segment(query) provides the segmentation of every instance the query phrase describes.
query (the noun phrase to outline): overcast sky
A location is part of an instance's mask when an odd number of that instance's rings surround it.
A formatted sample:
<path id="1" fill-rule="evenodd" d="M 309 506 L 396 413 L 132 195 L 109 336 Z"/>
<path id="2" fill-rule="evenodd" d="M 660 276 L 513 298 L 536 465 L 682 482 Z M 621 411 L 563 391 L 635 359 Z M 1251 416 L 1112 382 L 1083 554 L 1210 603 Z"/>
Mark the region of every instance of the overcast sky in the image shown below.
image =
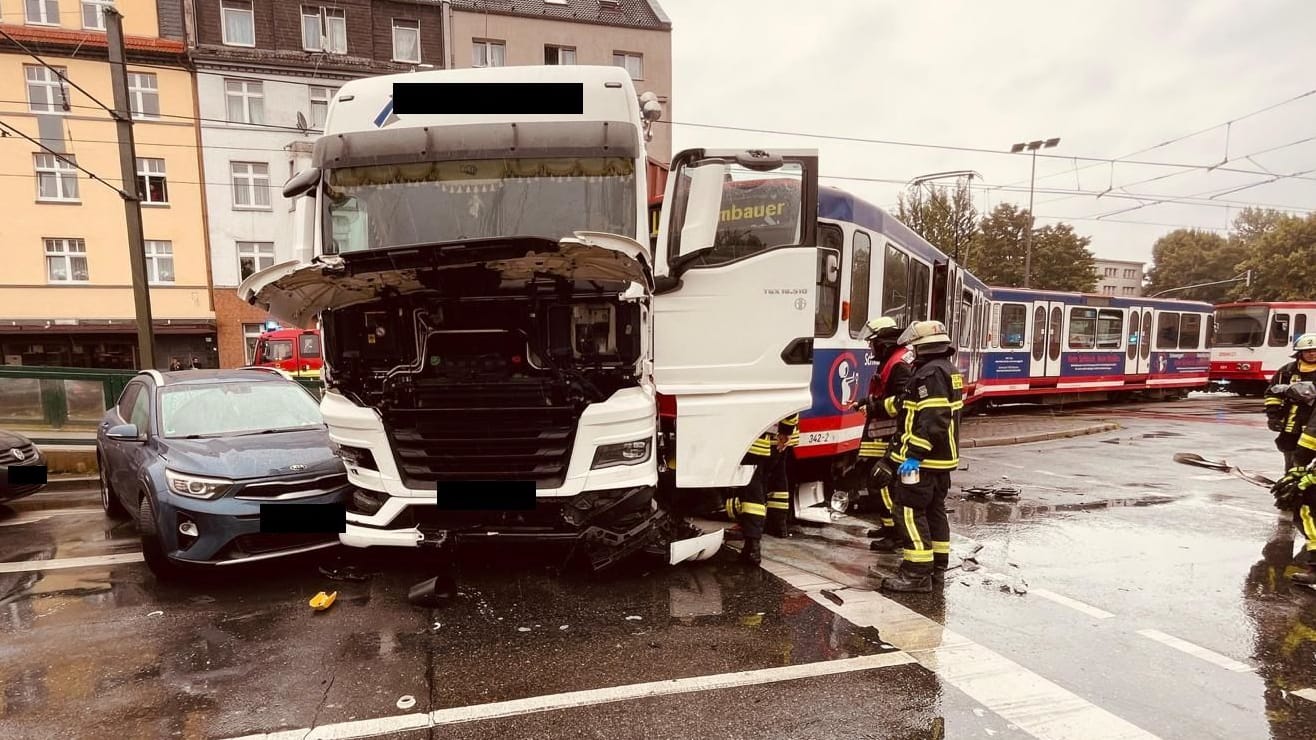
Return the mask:
<path id="1" fill-rule="evenodd" d="M 1026 205 L 1030 159 L 1025 155 L 992 154 L 724 131 L 680 125 L 684 122 L 1008 151 L 1012 143 L 1060 136 L 1060 146 L 1045 152 L 1070 157 L 1119 158 L 1316 90 L 1316 3 L 1309 0 L 1106 0 L 1100 3 L 957 0 L 917 3 L 901 0 L 659 0 L 672 20 L 674 151 L 693 146 L 799 146 L 820 149 L 823 175 L 905 181 L 925 173 L 975 169 L 988 185 L 1022 188 L 1023 192 L 975 191 L 975 203 L 982 211 L 1004 200 Z M 1153 241 L 1178 225 L 1224 230 L 1240 206 L 1155 204 L 1095 221 L 1097 216 L 1140 204 L 1127 194 L 1199 198 L 1267 179 L 1261 175 L 1200 170 L 1143 184 L 1145 180 L 1182 169 L 1089 162 L 1038 158 L 1035 209 L 1040 225 L 1063 219 L 1092 239 L 1091 249 L 1100 258 L 1150 260 Z M 1226 167 L 1287 174 L 1310 169 L 1309 180 L 1288 178 L 1216 197 L 1216 201 L 1316 209 L 1316 93 L 1231 125 Z M 1203 165 L 1218 164 L 1226 155 L 1226 127 L 1130 157 L 1142 161 Z M 824 179 L 893 210 L 901 184 Z M 1113 180 L 1115 190 L 1100 199 L 1043 190 L 1107 191 Z M 1256 154 L 1310 137 L 1311 141 Z"/>

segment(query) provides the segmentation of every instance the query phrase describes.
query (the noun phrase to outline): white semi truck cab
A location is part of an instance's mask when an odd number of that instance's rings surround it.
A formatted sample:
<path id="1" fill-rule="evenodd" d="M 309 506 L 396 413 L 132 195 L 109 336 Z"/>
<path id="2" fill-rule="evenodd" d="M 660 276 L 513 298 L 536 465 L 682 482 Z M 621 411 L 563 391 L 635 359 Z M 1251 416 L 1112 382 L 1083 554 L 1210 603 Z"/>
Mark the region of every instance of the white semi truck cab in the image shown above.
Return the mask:
<path id="1" fill-rule="evenodd" d="M 346 545 L 415 547 L 454 537 L 581 541 L 597 568 L 642 550 L 666 554 L 672 562 L 711 556 L 721 544 L 721 531 L 704 535 L 673 513 L 659 486 L 660 471 L 670 488 L 743 487 L 753 470 L 739 464 L 755 436 L 808 405 L 816 273 L 817 158 L 812 152 L 686 151 L 673 158 L 655 252 L 649 245 L 643 123 L 638 97 L 626 70 L 610 67 L 560 66 L 427 71 L 362 79 L 344 84 L 330 105 L 324 134 L 315 142 L 311 168 L 289 180 L 284 195 L 309 199 L 311 221 L 301 248 L 311 261 L 279 264 L 245 279 L 238 294 L 289 325 L 321 328 L 324 352 L 322 413 L 357 490 L 347 512 Z M 455 506 L 444 495 L 473 484 L 533 488 L 532 505 L 513 508 Z M 670 428 L 660 435 L 660 405 Z"/>

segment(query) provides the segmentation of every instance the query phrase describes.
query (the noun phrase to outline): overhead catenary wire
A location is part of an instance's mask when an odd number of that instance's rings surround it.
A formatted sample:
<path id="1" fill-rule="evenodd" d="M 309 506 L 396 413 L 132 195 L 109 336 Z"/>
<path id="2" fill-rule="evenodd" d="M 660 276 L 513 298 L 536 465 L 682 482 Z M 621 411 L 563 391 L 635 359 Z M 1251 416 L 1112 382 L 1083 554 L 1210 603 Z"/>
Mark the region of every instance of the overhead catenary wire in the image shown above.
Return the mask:
<path id="1" fill-rule="evenodd" d="M 5 123 L 0 120 L 0 126 L 36 145 L 45 151 L 58 157 L 88 175 L 92 179 L 101 183 L 115 191 L 122 198 L 132 197 L 119 187 L 115 186 L 110 182 L 78 164 L 66 154 L 59 152 Z M 33 173 L 27 176 L 35 178 L 37 174 Z"/>

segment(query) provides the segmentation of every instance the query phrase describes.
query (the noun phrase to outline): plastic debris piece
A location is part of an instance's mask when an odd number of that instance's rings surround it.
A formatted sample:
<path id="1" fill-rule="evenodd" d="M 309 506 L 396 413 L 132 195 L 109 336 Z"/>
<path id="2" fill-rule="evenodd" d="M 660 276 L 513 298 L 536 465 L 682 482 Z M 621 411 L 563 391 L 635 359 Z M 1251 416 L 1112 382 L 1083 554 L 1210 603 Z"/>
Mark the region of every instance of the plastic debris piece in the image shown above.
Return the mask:
<path id="1" fill-rule="evenodd" d="M 528 632 L 532 631 L 531 628 L 527 627 L 519 627 L 517 628 L 519 632 Z"/>
<path id="2" fill-rule="evenodd" d="M 569 629 L 569 625 L 562 625 L 558 628 L 561 630 L 567 630 Z"/>
<path id="3" fill-rule="evenodd" d="M 404 695 L 398 699 L 396 706 L 400 709 L 404 710 L 412 708 L 416 705 L 416 700 L 414 696 L 410 695 Z"/>
<path id="4" fill-rule="evenodd" d="M 162 616 L 165 612 L 157 610 L 155 611 L 149 612 L 147 616 L 150 617 L 158 616 Z"/>
<path id="5" fill-rule="evenodd" d="M 631 621 L 641 621 L 643 617 L 636 615 L 630 615 L 625 618 L 626 620 Z"/>
<path id="6" fill-rule="evenodd" d="M 309 600 L 309 606 L 316 611 L 323 611 L 329 608 L 333 604 L 339 592 L 336 591 L 329 593 L 321 591 Z"/>

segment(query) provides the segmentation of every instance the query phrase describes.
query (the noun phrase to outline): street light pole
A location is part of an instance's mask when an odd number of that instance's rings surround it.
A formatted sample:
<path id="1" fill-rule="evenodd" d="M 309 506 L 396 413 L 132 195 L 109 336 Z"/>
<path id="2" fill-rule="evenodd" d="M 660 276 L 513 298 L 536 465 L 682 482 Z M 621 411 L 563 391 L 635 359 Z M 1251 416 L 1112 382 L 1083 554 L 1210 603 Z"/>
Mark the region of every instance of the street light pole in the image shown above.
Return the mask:
<path id="1" fill-rule="evenodd" d="M 1017 143 L 1012 146 L 1011 153 L 1018 153 L 1025 150 L 1030 151 L 1032 160 L 1031 166 L 1028 213 L 1029 217 L 1029 222 L 1025 237 L 1025 269 L 1022 288 L 1029 288 L 1031 276 L 1031 260 L 1032 234 L 1035 224 L 1035 218 L 1033 213 L 1036 160 L 1037 150 L 1041 148 L 1051 148 L 1057 146 L 1060 141 L 1059 137 L 1045 140 L 1039 140 L 1023 143 Z"/>

